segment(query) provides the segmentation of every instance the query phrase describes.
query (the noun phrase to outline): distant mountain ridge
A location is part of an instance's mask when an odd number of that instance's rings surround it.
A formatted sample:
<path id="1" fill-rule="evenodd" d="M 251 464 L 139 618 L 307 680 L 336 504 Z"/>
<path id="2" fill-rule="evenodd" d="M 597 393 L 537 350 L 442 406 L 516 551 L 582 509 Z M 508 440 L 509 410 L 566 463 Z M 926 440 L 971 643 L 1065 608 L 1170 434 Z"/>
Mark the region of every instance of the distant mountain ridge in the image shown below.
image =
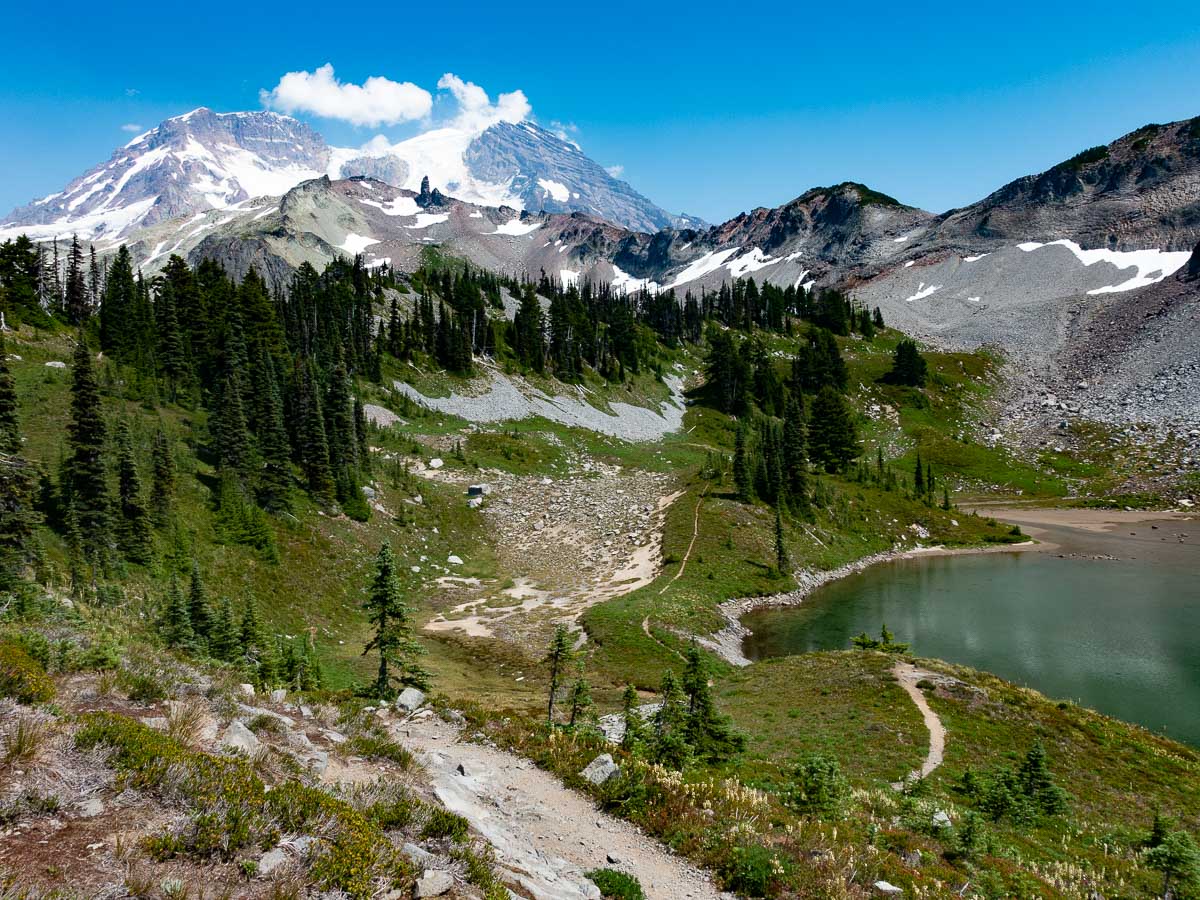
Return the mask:
<path id="1" fill-rule="evenodd" d="M 699 220 L 669 214 L 588 158 L 579 147 L 530 122 L 496 124 L 478 131 L 453 127 L 435 129 L 398 143 L 359 150 L 331 147 L 315 129 L 293 118 L 266 111 L 222 113 L 200 108 L 161 123 L 114 152 L 109 159 L 75 179 L 62 190 L 12 211 L 0 224 L 0 239 L 24 232 L 38 240 L 77 234 L 91 241 L 111 244 L 132 233 L 177 217 L 243 208 L 248 201 L 261 196 L 279 197 L 302 182 L 323 176 L 369 175 L 399 187 L 416 190 L 424 176 L 446 194 L 481 204 L 554 212 L 583 211 L 638 231 L 699 224 Z"/>

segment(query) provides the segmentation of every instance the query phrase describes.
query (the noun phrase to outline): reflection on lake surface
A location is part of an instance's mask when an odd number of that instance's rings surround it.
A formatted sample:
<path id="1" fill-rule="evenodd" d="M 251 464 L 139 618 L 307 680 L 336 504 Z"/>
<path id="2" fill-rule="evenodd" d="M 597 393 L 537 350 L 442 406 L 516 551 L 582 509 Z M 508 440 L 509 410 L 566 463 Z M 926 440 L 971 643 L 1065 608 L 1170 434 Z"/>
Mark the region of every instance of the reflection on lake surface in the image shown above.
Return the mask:
<path id="1" fill-rule="evenodd" d="M 1195 523 L 1163 522 L 1155 532 L 1144 522 L 1120 535 L 1079 533 L 1072 529 L 1042 528 L 1037 536 L 1062 545 L 1060 551 L 1113 555 L 1117 561 L 1058 557 L 1055 553 L 1029 552 L 927 557 L 880 565 L 825 586 L 798 607 L 758 611 L 742 620 L 752 631 L 743 649 L 751 659 L 820 650 L 848 648 L 850 638 L 863 630 L 876 635 L 885 621 L 898 640 L 911 642 L 915 655 L 939 658 L 985 670 L 1058 699 L 1067 699 L 1200 746 L 1200 558 L 1194 536 L 1180 544 L 1176 533 L 1197 530 Z"/>

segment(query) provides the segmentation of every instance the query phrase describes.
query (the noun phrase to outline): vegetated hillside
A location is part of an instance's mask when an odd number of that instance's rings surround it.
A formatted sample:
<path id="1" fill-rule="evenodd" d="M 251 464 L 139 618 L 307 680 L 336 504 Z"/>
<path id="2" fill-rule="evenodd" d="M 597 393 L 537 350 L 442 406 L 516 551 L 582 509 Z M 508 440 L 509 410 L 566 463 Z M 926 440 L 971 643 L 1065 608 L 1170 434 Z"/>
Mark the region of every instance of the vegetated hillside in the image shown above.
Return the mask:
<path id="1" fill-rule="evenodd" d="M 485 726 L 579 785 L 577 773 L 602 748 L 586 723 L 592 696 L 603 712 L 614 709 L 629 683 L 670 696 L 664 671 L 684 667 L 690 634 L 707 634 L 723 625 L 716 607 L 731 596 L 784 591 L 806 569 L 827 569 L 875 552 L 929 543 L 1012 543 L 1023 539 L 1005 524 L 961 513 L 953 504 L 960 493 L 1059 496 L 1070 487 L 1102 489 L 1110 473 L 1082 473 L 1066 460 L 1025 460 L 979 441 L 973 428 L 992 391 L 996 362 L 983 355 L 921 353 L 876 316 L 836 292 L 810 294 L 746 281 L 682 305 L 648 292 L 628 296 L 548 277 L 534 284 L 474 270 L 432 251 L 411 278 L 360 262 L 301 269 L 283 293 L 267 292 L 257 275 L 234 282 L 210 260 L 194 268 L 174 259 L 161 279 L 141 282 L 120 256 L 93 297 L 80 261 L 46 311 L 31 247 L 7 246 L 4 308 L 15 391 L 0 390 L 6 486 L 4 634 L 21 636 L 63 679 L 78 671 L 117 669 L 106 685 L 86 674 L 68 712 L 116 708 L 122 715 L 153 699 L 147 690 L 178 670 L 178 680 L 283 687 L 309 701 L 344 701 L 349 719 L 371 694 L 377 659 L 362 602 L 376 577 L 375 551 L 389 540 L 397 557 L 397 590 L 423 631 L 417 663 L 404 633 L 395 659 L 400 672 L 419 664 L 455 703 L 482 699 L 509 720 Z M 870 727 L 863 760 L 841 758 L 844 775 L 870 793 L 848 796 L 836 787 L 833 806 L 807 807 L 788 781 L 801 741 L 762 732 L 783 690 L 750 683 L 744 697 L 726 691 L 725 667 L 711 664 L 719 685 L 715 710 L 749 735 L 745 758 L 664 727 L 633 759 L 617 753 L 628 773 L 600 801 L 711 867 L 724 885 L 749 896 L 872 892 L 873 878 L 947 896 L 963 879 L 978 885 L 977 895 L 1077 893 L 1096 845 L 1076 836 L 1123 828 L 1107 887 L 1156 879 L 1133 850 L 1143 811 L 1072 805 L 1027 827 L 1019 789 L 992 826 L 966 828 L 968 807 L 984 808 L 975 794 L 952 808 L 953 831 L 930 834 L 919 799 L 896 797 L 883 783 L 911 766 L 912 748 L 925 739 L 893 704 L 879 714 L 905 749 L 891 761 L 869 724 L 869 694 L 884 684 L 877 656 L 815 678 L 844 685 L 852 699 L 842 719 L 816 691 L 789 704 L 811 728 L 795 736 L 852 748 L 860 727 Z M 556 392 L 576 389 L 600 409 L 621 399 L 658 405 L 672 371 L 689 375 L 691 404 L 681 430 L 641 445 L 537 420 L 476 429 L 449 413 L 424 411 L 392 388 L 406 378 L 427 395 L 468 391 L 483 368 Z M 240 767 L 185 753 L 141 726 L 95 717 L 84 719 L 74 741 L 122 749 L 112 763 L 149 794 L 163 789 L 158 759 L 176 759 L 188 771 L 213 767 L 250 791 L 242 837 L 261 841 L 314 827 L 259 801 L 257 783 Z M 609 564 L 579 522 L 623 514 L 641 527 L 664 497 L 660 564 L 614 572 L 587 603 L 562 602 L 553 579 Z M 588 637 L 563 702 L 578 725 L 545 732 L 546 669 L 538 664 L 558 624 L 580 624 Z M 215 830 L 233 834 L 234 824 L 172 821 L 172 837 L 137 844 L 132 860 L 156 879 L 183 876 Z M 1187 750 L 1081 713 L 1082 721 L 1115 730 L 1113 771 L 1097 792 L 1130 778 L 1141 746 L 1189 762 Z M 1068 726 L 1039 717 L 1052 774 L 1077 797 L 1080 776 L 1062 766 Z M 375 798 L 354 794 L 347 802 L 368 818 L 348 832 L 378 848 Z M 312 859 L 299 869 L 306 883 L 341 886 L 354 872 Z M 1177 783 L 1145 786 L 1146 805 L 1187 815 Z M 20 800 L 19 813 L 40 823 L 52 815 L 46 789 Z M 220 875 L 237 877 L 245 844 L 222 846 Z M 544 534 L 532 561 L 505 543 Z M 491 482 L 479 508 L 467 505 L 466 485 Z M 1028 734 L 1013 730 L 998 737 L 1024 752 Z M 435 846 L 484 879 L 451 843 Z M 203 812 L 207 795 L 172 795 Z M 300 790 L 301 810 L 328 803 Z M 37 635 L 67 642 L 43 654 Z M 988 752 L 974 739 L 963 751 L 981 758 Z M 372 891 L 388 874 L 370 866 Z"/>

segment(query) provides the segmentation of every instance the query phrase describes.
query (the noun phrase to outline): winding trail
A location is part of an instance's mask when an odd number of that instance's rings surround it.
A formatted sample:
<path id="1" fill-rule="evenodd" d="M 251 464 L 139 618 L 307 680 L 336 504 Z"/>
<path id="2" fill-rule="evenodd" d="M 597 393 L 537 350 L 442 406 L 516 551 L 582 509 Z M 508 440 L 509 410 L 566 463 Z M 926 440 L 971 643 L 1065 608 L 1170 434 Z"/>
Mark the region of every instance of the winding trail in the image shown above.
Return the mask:
<path id="1" fill-rule="evenodd" d="M 900 685 L 908 694 L 921 713 L 924 723 L 930 734 L 929 750 L 919 772 L 919 777 L 923 779 L 943 764 L 946 730 L 939 717 L 931 708 L 921 690 L 917 685 L 920 680 L 933 674 L 921 669 L 906 661 L 898 661 L 892 670 Z"/>
<path id="2" fill-rule="evenodd" d="M 696 541 L 698 537 L 699 517 L 699 512 L 709 487 L 707 484 L 698 498 L 694 511 L 693 534 L 688 547 L 682 560 L 678 571 L 659 592 L 660 596 L 677 580 L 682 576 L 689 560 Z"/>
<path id="3" fill-rule="evenodd" d="M 398 740 L 419 753 L 430 787 L 447 808 L 467 818 L 494 848 L 498 866 L 509 873 L 509 878 L 537 900 L 598 900 L 600 894 L 583 873 L 594 868 L 611 867 L 636 875 L 653 900 L 720 900 L 723 896 L 706 873 L 625 821 L 598 810 L 591 799 L 566 787 L 555 776 L 539 769 L 533 762 L 499 749 L 461 740 L 460 728 L 424 711 L 393 727 Z"/>

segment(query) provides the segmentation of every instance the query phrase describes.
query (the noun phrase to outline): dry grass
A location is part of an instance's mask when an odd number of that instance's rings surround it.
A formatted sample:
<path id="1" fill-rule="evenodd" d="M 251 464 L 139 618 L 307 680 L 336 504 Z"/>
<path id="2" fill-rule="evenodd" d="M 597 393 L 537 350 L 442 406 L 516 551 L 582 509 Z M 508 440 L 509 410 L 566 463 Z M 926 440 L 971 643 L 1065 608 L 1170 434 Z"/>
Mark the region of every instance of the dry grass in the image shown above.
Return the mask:
<path id="1" fill-rule="evenodd" d="M 18 764 L 27 764 L 35 760 L 45 746 L 51 730 L 48 723 L 36 715 L 26 713 L 18 716 L 5 731 L 0 743 L 0 748 L 3 752 L 3 761 L 6 766 Z"/>
<path id="2" fill-rule="evenodd" d="M 167 717 L 167 733 L 184 745 L 194 747 L 208 715 L 208 705 L 196 698 L 170 704 Z"/>

